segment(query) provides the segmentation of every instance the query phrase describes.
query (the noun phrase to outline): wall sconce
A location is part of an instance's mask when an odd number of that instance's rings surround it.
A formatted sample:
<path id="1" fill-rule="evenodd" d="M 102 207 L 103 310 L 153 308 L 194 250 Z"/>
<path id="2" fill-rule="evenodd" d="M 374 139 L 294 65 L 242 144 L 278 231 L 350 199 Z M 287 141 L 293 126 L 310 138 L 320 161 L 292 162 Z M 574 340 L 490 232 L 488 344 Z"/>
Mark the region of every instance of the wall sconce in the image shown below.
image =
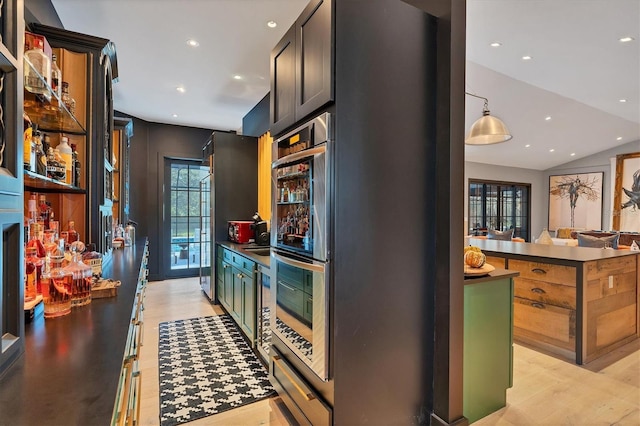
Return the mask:
<path id="1" fill-rule="evenodd" d="M 488 100 L 489 99 L 466 92 L 467 95 L 482 99 L 484 100 L 483 112 L 483 116 L 476 121 L 472 126 L 465 140 L 465 143 L 471 145 L 485 145 L 505 142 L 513 138 L 512 136 L 504 123 L 498 118 L 490 115 L 490 112 L 488 108 Z"/>

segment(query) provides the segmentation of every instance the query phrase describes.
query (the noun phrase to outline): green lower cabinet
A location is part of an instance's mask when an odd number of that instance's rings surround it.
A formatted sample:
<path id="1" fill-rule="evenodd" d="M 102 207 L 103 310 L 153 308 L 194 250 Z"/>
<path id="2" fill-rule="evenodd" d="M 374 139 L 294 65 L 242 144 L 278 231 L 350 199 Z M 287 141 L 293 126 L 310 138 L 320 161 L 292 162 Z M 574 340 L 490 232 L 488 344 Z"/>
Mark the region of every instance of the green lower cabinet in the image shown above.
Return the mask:
<path id="1" fill-rule="evenodd" d="M 255 339 L 255 325 L 256 317 L 255 319 L 256 306 L 255 283 L 252 276 L 246 276 L 241 280 L 241 284 L 242 310 L 241 308 L 240 326 L 252 343 Z"/>
<path id="2" fill-rule="evenodd" d="M 464 331 L 463 374 L 463 415 L 472 423 L 506 406 L 506 390 L 512 386 L 513 350 L 513 282 L 511 277 L 464 285 Z"/>
<path id="3" fill-rule="evenodd" d="M 256 289 L 255 276 L 256 266 L 255 262 L 233 251 L 218 246 L 220 253 L 218 260 L 217 283 L 218 299 L 227 312 L 231 316 L 251 342 L 255 342 L 256 336 Z"/>
<path id="4" fill-rule="evenodd" d="M 221 301 L 224 307 L 230 312 L 232 311 L 233 307 L 233 267 L 229 263 L 223 262 L 224 280 L 224 289 L 223 296 Z"/>

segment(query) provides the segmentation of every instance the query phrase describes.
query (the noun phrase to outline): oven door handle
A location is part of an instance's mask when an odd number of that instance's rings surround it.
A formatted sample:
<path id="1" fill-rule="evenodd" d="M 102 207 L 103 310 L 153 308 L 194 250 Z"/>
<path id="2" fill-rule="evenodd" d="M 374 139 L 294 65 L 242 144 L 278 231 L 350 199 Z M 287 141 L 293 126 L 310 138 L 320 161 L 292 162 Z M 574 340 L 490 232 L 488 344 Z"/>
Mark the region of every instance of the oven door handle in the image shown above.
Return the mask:
<path id="1" fill-rule="evenodd" d="M 308 263 L 282 256 L 272 251 L 272 254 L 276 260 L 289 265 L 295 267 L 316 272 L 323 273 L 325 272 L 325 267 L 322 265 L 312 263 Z"/>
<path id="2" fill-rule="evenodd" d="M 326 143 L 317 147 L 312 148 L 301 151 L 288 155 L 277 160 L 272 163 L 272 168 L 274 169 L 279 167 L 285 164 L 294 162 L 305 158 L 309 158 L 322 153 L 326 152 Z"/>

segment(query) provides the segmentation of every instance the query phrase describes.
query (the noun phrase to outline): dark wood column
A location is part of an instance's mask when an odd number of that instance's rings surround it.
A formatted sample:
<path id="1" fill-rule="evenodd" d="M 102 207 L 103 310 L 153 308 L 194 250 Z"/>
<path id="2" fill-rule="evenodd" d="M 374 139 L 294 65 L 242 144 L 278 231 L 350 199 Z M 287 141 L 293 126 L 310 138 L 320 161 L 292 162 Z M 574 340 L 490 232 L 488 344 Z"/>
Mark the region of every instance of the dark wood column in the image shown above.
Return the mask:
<path id="1" fill-rule="evenodd" d="M 432 424 L 468 424 L 463 415 L 463 284 L 462 250 L 463 246 L 464 143 L 466 8 L 466 0 L 403 0 L 437 17 L 437 71 L 436 153 L 437 158 L 436 171 L 437 210 L 436 215 L 436 257 L 434 383 Z"/>

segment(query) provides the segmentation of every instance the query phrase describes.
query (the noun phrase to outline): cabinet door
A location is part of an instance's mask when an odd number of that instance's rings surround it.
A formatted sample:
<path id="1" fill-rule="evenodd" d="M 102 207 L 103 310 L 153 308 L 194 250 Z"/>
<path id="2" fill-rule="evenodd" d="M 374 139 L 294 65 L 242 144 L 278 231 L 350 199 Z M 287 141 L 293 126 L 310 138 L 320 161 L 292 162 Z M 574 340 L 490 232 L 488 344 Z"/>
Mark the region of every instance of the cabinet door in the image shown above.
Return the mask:
<path id="1" fill-rule="evenodd" d="M 218 302 L 222 303 L 224 292 L 224 277 L 225 267 L 221 257 L 220 256 L 216 258 L 216 293 L 215 297 L 217 298 Z"/>
<path id="2" fill-rule="evenodd" d="M 299 121 L 334 99 L 332 72 L 333 68 L 332 11 L 332 0 L 314 0 L 304 9 L 296 22 L 296 38 L 295 42 L 296 54 L 296 98 L 295 109 L 296 121 Z"/>
<path id="3" fill-rule="evenodd" d="M 234 278 L 233 267 L 229 264 L 227 262 L 223 262 L 224 277 L 223 281 L 224 285 L 223 286 L 224 288 L 222 296 L 220 299 L 221 302 L 230 314 L 233 309 L 233 286 Z"/>
<path id="4" fill-rule="evenodd" d="M 238 324 L 241 324 L 242 304 L 242 281 L 246 276 L 242 271 L 234 267 L 233 270 L 232 311 L 231 313 L 234 318 Z"/>
<path id="5" fill-rule="evenodd" d="M 295 43 L 295 23 L 287 32 L 281 40 L 272 51 L 270 59 L 271 65 L 270 130 L 272 135 L 276 135 L 295 123 L 295 81 L 296 69 L 295 58 L 296 54 Z"/>
<path id="6" fill-rule="evenodd" d="M 241 322 L 241 327 L 244 332 L 252 343 L 255 341 L 255 317 L 256 306 L 255 283 L 253 276 L 244 276 L 241 280 L 242 303 Z"/>

